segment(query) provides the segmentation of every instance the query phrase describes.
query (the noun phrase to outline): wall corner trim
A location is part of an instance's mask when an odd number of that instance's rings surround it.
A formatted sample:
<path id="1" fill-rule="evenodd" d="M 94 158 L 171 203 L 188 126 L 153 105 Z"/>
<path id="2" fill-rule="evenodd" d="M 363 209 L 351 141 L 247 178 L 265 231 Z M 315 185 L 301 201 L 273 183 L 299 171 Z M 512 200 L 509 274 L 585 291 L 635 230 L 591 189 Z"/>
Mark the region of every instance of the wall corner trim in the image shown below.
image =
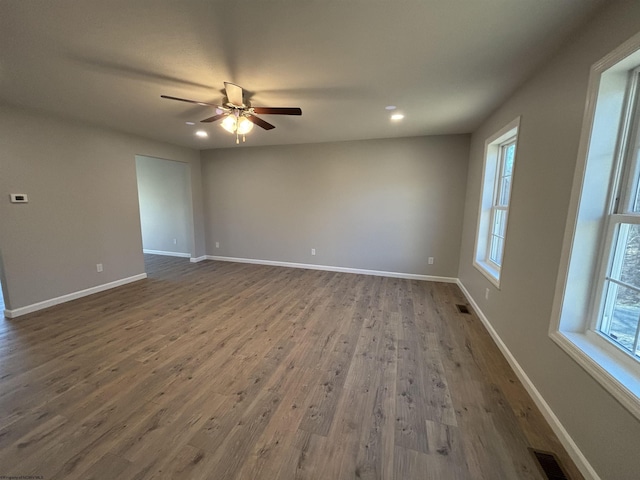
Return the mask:
<path id="1" fill-rule="evenodd" d="M 457 279 L 457 284 L 477 314 L 483 324 L 529 394 L 532 398 L 570 456 L 578 468 L 584 476 L 586 480 L 602 480 L 569 434 L 544 398 L 510 351 L 490 322 L 461 281 Z"/>
<path id="2" fill-rule="evenodd" d="M 458 283 L 458 278 L 396 272 L 382 271 L 325 265 L 321 265 L 276 261 L 244 258 L 206 255 L 206 259 L 210 260 L 263 265 L 316 270 L 358 274 L 387 277 L 409 279 L 439 282 L 450 283 Z"/>
<path id="3" fill-rule="evenodd" d="M 205 255 L 197 257 L 191 257 L 190 260 L 191 263 L 197 263 L 202 261 L 207 260 L 207 256 Z"/>
<path id="4" fill-rule="evenodd" d="M 5 317 L 9 318 L 13 318 L 44 309 L 53 306 L 80 298 L 120 286 L 147 278 L 147 273 L 140 274 L 82 290 L 74 292 L 47 300 L 15 309 L 9 310 L 4 310 Z"/>

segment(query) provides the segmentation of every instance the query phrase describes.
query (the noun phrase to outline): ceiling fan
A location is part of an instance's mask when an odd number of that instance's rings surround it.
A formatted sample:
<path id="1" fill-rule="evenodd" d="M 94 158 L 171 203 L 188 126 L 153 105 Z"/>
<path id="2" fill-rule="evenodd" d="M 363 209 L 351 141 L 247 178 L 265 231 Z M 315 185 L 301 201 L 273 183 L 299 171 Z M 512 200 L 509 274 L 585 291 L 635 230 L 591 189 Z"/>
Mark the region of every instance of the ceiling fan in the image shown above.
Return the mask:
<path id="1" fill-rule="evenodd" d="M 254 124 L 266 130 L 270 130 L 276 127 L 255 115 L 257 114 L 280 115 L 302 115 L 302 110 L 299 108 L 287 107 L 253 107 L 248 100 L 245 100 L 242 87 L 225 81 L 225 91 L 226 95 L 221 105 L 169 96 L 165 95 L 161 95 L 162 98 L 196 104 L 203 106 L 216 107 L 216 115 L 212 116 L 200 121 L 203 123 L 209 123 L 223 119 L 222 124 L 223 128 L 231 133 L 236 133 L 236 143 L 239 143 L 239 135 L 243 135 L 243 142 L 245 139 L 245 134 L 252 130 Z"/>

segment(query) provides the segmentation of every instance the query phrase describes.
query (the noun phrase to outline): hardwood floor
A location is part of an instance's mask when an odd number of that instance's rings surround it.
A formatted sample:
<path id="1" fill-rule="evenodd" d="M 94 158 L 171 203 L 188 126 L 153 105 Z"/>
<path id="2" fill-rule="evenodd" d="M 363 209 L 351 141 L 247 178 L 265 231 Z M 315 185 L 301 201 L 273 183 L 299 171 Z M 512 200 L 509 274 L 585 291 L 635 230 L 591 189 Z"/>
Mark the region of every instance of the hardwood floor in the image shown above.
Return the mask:
<path id="1" fill-rule="evenodd" d="M 147 256 L 148 279 L 12 320 L 3 320 L 0 331 L 0 475 L 40 475 L 46 479 L 434 479 L 544 479 L 526 447 L 557 452 L 573 479 L 582 478 L 475 315 L 460 314 L 454 304 L 466 303 L 457 286 L 450 284 L 210 261 L 194 264 L 179 258 Z"/>

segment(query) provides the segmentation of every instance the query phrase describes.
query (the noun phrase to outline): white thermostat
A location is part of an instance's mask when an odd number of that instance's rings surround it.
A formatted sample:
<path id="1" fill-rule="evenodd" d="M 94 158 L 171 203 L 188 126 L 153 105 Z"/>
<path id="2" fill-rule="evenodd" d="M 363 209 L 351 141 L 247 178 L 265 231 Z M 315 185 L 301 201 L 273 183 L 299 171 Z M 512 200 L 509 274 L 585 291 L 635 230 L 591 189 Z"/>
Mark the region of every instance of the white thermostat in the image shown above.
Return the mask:
<path id="1" fill-rule="evenodd" d="M 10 194 L 11 203 L 28 203 L 28 198 L 27 194 Z"/>

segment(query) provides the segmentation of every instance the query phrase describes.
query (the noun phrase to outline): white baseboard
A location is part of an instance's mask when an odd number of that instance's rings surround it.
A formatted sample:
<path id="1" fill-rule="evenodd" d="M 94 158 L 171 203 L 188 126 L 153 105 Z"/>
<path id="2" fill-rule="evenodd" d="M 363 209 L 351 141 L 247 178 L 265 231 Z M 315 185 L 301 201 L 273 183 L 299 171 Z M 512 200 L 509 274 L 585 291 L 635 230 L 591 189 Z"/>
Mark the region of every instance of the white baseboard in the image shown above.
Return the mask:
<path id="1" fill-rule="evenodd" d="M 205 255 L 198 257 L 191 257 L 190 260 L 191 263 L 197 263 L 202 261 L 207 260 L 207 256 Z"/>
<path id="2" fill-rule="evenodd" d="M 205 259 L 212 260 L 241 263 L 245 263 L 274 266 L 328 271 L 378 276 L 429 281 L 451 283 L 457 283 L 458 278 L 425 275 L 395 272 L 382 271 L 323 265 L 308 264 L 288 262 L 275 261 L 254 259 L 207 255 Z"/>
<path id="3" fill-rule="evenodd" d="M 143 249 L 143 253 L 150 254 L 169 256 L 178 257 L 188 258 L 192 255 L 189 253 L 173 252 L 147 249 Z"/>
<path id="4" fill-rule="evenodd" d="M 459 279 L 456 282 L 491 336 L 525 388 L 536 404 L 558 438 L 586 480 L 600 480 L 600 476 L 596 472 L 573 440 L 551 408 L 545 400 L 491 324 L 471 295 Z"/>
<path id="5" fill-rule="evenodd" d="M 44 309 L 53 306 L 103 291 L 133 282 L 147 278 L 147 274 L 144 273 L 93 287 L 54 298 L 16 309 L 8 310 L 4 309 L 4 316 L 8 318 L 13 318 Z"/>

